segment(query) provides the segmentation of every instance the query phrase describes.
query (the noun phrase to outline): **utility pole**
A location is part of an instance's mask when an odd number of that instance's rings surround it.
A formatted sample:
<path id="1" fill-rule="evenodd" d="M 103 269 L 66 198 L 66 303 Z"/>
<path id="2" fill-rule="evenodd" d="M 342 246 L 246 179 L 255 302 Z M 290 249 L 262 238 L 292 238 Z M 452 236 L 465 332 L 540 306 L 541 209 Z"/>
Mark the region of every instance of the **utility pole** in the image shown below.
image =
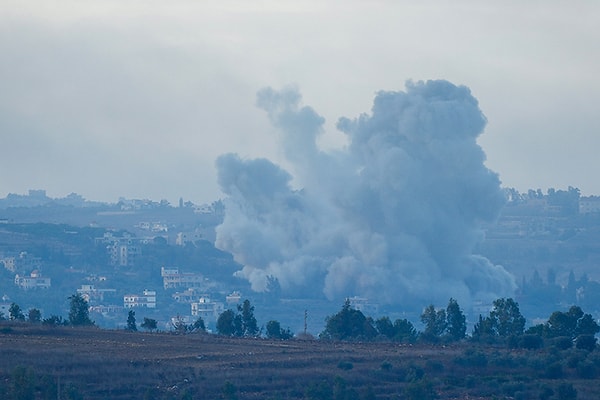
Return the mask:
<path id="1" fill-rule="evenodd" d="M 308 334 L 307 333 L 307 311 L 305 308 L 304 315 L 304 335 Z"/>

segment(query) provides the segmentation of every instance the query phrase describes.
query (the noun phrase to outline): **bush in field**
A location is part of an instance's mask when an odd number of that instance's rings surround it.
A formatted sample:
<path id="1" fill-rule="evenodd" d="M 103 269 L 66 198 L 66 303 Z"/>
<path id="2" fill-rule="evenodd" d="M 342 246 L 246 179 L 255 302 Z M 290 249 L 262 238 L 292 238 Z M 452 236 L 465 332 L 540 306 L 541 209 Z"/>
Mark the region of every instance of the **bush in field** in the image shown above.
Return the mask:
<path id="1" fill-rule="evenodd" d="M 142 328 L 151 332 L 157 329 L 157 321 L 154 319 L 144 317 L 144 319 L 141 325 L 140 325 Z"/>
<path id="2" fill-rule="evenodd" d="M 577 392 L 576 390 L 571 383 L 561 383 L 557 388 L 556 392 L 558 400 L 576 400 L 577 398 Z"/>
<path id="3" fill-rule="evenodd" d="M 546 367 L 544 373 L 544 377 L 548 379 L 559 379 L 563 378 L 564 374 L 563 367 L 561 363 L 559 362 L 554 362 Z"/>
<path id="4" fill-rule="evenodd" d="M 454 361 L 457 364 L 466 367 L 486 367 L 488 363 L 488 359 L 484 353 L 475 349 L 470 348 L 465 350 L 462 356 L 457 357 Z"/>
<path id="5" fill-rule="evenodd" d="M 596 367 L 593 362 L 586 360 L 585 361 L 581 361 L 577 366 L 577 376 L 583 379 L 595 379 L 598 375 L 598 371 Z"/>
<path id="6" fill-rule="evenodd" d="M 9 393 L 10 398 L 17 400 L 24 399 L 34 399 L 35 385 L 35 376 L 33 371 L 29 368 L 21 366 L 17 366 L 12 372 L 10 380 Z"/>
<path id="7" fill-rule="evenodd" d="M 428 400 L 437 398 L 437 395 L 431 382 L 427 380 L 418 380 L 420 381 L 415 381 L 408 384 L 407 385 L 404 390 L 404 394 L 403 398 L 409 400 Z"/>
<path id="8" fill-rule="evenodd" d="M 281 326 L 279 322 L 274 320 L 272 320 L 267 323 L 266 328 L 266 334 L 267 338 L 274 339 L 279 339 L 283 340 L 292 339 L 293 335 L 289 328 L 284 330 Z"/>

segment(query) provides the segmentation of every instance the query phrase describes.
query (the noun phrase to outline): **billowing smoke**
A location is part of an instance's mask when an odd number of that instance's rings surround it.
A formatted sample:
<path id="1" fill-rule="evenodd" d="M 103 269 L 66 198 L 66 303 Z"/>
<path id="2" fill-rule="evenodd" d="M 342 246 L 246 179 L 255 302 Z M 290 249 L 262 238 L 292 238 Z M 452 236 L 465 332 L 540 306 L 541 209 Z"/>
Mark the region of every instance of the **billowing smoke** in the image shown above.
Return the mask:
<path id="1" fill-rule="evenodd" d="M 269 88 L 259 91 L 257 104 L 267 112 L 272 123 L 281 133 L 281 141 L 291 173 L 266 159 L 244 160 L 234 154 L 223 155 L 217 159 L 218 178 L 221 189 L 227 195 L 225 220 L 217 229 L 216 246 L 231 253 L 244 268 L 237 275 L 248 280 L 256 291 L 267 291 L 269 282 L 276 278 L 284 296 L 325 296 L 332 301 L 358 295 L 383 304 L 443 304 L 452 296 L 464 304 L 480 299 L 485 301 L 513 293 L 514 278 L 501 267 L 492 264 L 486 258 L 472 254 L 475 245 L 483 239 L 482 224 L 495 219 L 504 201 L 498 176 L 484 165 L 485 155 L 476 140 L 487 122 L 467 87 L 454 85 L 446 81 L 408 82 L 404 92 L 378 92 L 371 111 L 354 119 L 341 118 L 336 126 L 349 137 L 347 146 L 341 150 L 324 152 L 318 148 L 317 141 L 325 120 L 311 108 L 301 105 L 301 96 L 294 87 L 277 91 Z"/>

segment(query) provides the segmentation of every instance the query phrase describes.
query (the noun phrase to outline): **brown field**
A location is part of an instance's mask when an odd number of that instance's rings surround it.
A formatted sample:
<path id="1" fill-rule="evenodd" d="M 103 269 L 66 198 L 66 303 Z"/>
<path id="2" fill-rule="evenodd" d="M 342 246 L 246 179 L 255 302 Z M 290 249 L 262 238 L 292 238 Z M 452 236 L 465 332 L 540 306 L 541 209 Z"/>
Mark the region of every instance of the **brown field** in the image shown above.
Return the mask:
<path id="1" fill-rule="evenodd" d="M 73 387 L 86 399 L 212 399 L 227 398 L 250 399 L 303 399 L 316 398 L 314 392 L 319 387 L 343 388 L 348 394 L 345 398 L 407 399 L 419 397 L 418 391 L 428 387 L 441 399 L 482 399 L 537 398 L 546 387 L 556 392 L 559 385 L 568 382 L 577 389 L 579 399 L 600 398 L 600 382 L 597 378 L 579 379 L 574 368 L 565 367 L 560 377 L 545 377 L 544 370 L 552 360 L 579 354 L 574 348 L 568 353 L 554 354 L 549 351 L 508 350 L 504 347 L 477 347 L 474 354 L 472 345 L 466 344 L 448 346 L 412 345 L 393 343 L 349 343 L 302 340 L 279 341 L 247 338 L 230 338 L 207 334 L 178 335 L 166 333 L 150 333 L 104 330 L 93 328 L 47 327 L 36 325 L 8 323 L 0 323 L 0 378 L 5 389 L 10 385 L 11 371 L 20 366 L 30 368 L 39 382 L 43 376 L 61 388 Z M 37 383 L 38 398 L 43 398 Z"/>

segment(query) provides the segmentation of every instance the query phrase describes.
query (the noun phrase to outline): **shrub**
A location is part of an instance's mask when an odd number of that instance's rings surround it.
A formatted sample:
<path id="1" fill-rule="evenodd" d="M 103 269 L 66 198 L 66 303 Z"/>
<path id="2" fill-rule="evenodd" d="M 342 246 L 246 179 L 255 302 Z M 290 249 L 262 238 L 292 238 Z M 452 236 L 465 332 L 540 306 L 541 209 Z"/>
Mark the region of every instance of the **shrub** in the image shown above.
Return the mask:
<path id="1" fill-rule="evenodd" d="M 340 361 L 337 366 L 340 369 L 345 370 L 349 370 L 353 369 L 353 365 L 351 362 L 347 361 Z"/>
<path id="2" fill-rule="evenodd" d="M 562 364 L 558 362 L 556 362 L 547 366 L 544 372 L 544 376 L 549 379 L 558 379 L 562 378 L 564 374 Z"/>
<path id="3" fill-rule="evenodd" d="M 554 394 L 554 390 L 550 387 L 546 385 L 543 385 L 540 389 L 539 399 L 542 400 L 549 400 Z"/>
<path id="4" fill-rule="evenodd" d="M 417 381 L 422 379 L 424 375 L 424 369 L 416 365 L 412 365 L 408 367 L 408 368 L 405 375 L 405 380 L 406 382 L 410 382 Z"/>
<path id="5" fill-rule="evenodd" d="M 567 336 L 560 336 L 562 337 L 558 337 L 553 340 L 553 346 L 558 349 L 563 350 L 569 349 L 573 346 L 573 342 L 571 337 Z"/>
<path id="6" fill-rule="evenodd" d="M 224 399 L 229 400 L 236 400 L 238 399 L 237 392 L 237 388 L 234 384 L 229 381 L 226 381 L 223 386 L 222 389 L 222 395 Z"/>
<path id="7" fill-rule="evenodd" d="M 543 346 L 543 340 L 541 336 L 534 334 L 525 334 L 519 337 L 519 347 L 526 349 L 532 350 L 542 348 Z"/>
<path id="8" fill-rule="evenodd" d="M 573 385 L 569 383 L 562 383 L 558 386 L 557 391 L 557 396 L 559 400 L 576 400 L 577 398 L 577 392 Z"/>
<path id="9" fill-rule="evenodd" d="M 503 384 L 502 384 L 501 388 L 503 393 L 509 396 L 514 397 L 516 392 L 521 392 L 525 389 L 525 385 L 521 382 L 508 382 Z"/>
<path id="10" fill-rule="evenodd" d="M 464 351 L 463 356 L 455 358 L 455 363 L 462 366 L 469 367 L 483 367 L 487 366 L 488 361 L 486 356 L 483 352 L 470 348 Z"/>
<path id="11" fill-rule="evenodd" d="M 425 367 L 429 372 L 442 372 L 444 369 L 444 364 L 439 361 L 431 360 L 427 360 Z"/>
<path id="12" fill-rule="evenodd" d="M 598 375 L 596 366 L 590 361 L 585 360 L 585 361 L 580 362 L 577 366 L 577 374 L 580 378 L 585 379 L 595 379 Z"/>
<path id="13" fill-rule="evenodd" d="M 593 351 L 595 349 L 597 340 L 594 335 L 579 335 L 576 340 L 576 348 L 589 351 Z"/>
<path id="14" fill-rule="evenodd" d="M 404 398 L 408 400 L 424 400 L 435 399 L 437 396 L 432 384 L 426 380 L 422 380 L 418 381 L 414 381 L 410 383 L 405 387 L 404 392 Z"/>
<path id="15" fill-rule="evenodd" d="M 391 371 L 392 367 L 392 365 L 389 361 L 385 361 L 381 363 L 380 368 L 385 371 Z"/>
<path id="16" fill-rule="evenodd" d="M 308 386 L 305 393 L 305 398 L 308 400 L 321 400 L 332 399 L 333 393 L 331 385 L 324 381 L 317 384 L 313 383 Z"/>

